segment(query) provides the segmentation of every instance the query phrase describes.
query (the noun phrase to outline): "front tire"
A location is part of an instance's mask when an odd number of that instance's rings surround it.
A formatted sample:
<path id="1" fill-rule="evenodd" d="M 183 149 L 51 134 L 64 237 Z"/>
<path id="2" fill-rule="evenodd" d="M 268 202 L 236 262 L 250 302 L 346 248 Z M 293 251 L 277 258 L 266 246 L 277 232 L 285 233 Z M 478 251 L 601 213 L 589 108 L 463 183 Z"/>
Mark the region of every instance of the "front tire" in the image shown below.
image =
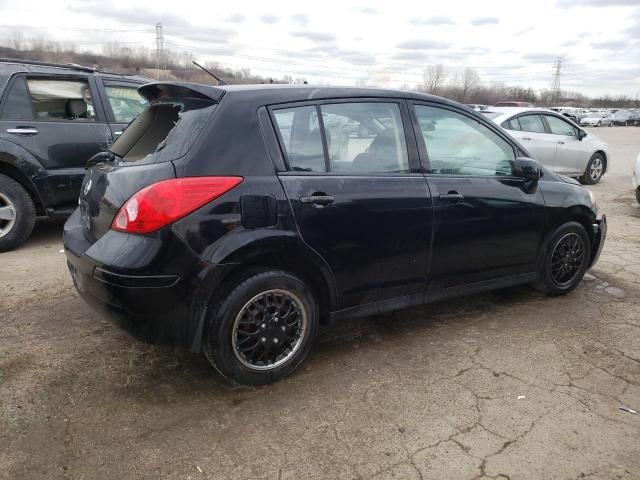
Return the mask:
<path id="1" fill-rule="evenodd" d="M 584 173 L 580 178 L 580 182 L 584 184 L 591 185 L 597 184 L 600 181 L 605 170 L 605 161 L 601 153 L 595 153 L 591 158 L 588 163 Z"/>
<path id="2" fill-rule="evenodd" d="M 250 277 L 233 287 L 229 294 L 215 302 L 211 306 L 203 341 L 203 348 L 206 358 L 231 383 L 256 386 L 272 383 L 289 375 L 302 363 L 310 351 L 318 330 L 319 316 L 317 301 L 309 287 L 297 277 L 282 271 L 267 271 Z"/>
<path id="3" fill-rule="evenodd" d="M 20 183 L 7 176 L 0 174 L 0 252 L 10 251 L 20 245 L 30 236 L 35 224 L 36 215 L 34 203 L 28 193 Z"/>
<path id="4" fill-rule="evenodd" d="M 636 199 L 639 204 L 640 202 L 640 187 L 637 187 L 635 191 Z"/>
<path id="5" fill-rule="evenodd" d="M 575 289 L 582 279 L 588 267 L 588 263 L 591 256 L 591 247 L 589 239 L 583 226 L 576 222 L 568 222 L 557 229 L 550 237 L 543 248 L 539 264 L 539 281 L 533 285 L 536 289 L 550 296 L 562 295 L 570 292 Z"/>

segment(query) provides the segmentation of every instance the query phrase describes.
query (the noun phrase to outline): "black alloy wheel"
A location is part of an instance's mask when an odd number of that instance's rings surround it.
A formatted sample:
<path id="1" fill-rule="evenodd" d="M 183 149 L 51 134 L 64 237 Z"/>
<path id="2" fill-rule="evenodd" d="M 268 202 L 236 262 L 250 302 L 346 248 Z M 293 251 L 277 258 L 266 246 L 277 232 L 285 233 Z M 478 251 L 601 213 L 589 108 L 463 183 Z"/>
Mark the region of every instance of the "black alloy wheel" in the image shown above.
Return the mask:
<path id="1" fill-rule="evenodd" d="M 300 347 L 307 327 L 307 317 L 301 300 L 292 292 L 281 290 L 268 290 L 257 295 L 247 302 L 235 319 L 232 336 L 232 342 L 235 355 L 239 362 L 249 369 L 258 370 L 273 370 L 293 357 Z"/>
<path id="2" fill-rule="evenodd" d="M 556 244 L 550 257 L 550 266 L 549 266 L 551 278 L 556 285 L 560 288 L 565 288 L 573 282 L 583 267 L 585 262 L 585 247 L 583 239 L 575 231 L 564 235 Z"/>

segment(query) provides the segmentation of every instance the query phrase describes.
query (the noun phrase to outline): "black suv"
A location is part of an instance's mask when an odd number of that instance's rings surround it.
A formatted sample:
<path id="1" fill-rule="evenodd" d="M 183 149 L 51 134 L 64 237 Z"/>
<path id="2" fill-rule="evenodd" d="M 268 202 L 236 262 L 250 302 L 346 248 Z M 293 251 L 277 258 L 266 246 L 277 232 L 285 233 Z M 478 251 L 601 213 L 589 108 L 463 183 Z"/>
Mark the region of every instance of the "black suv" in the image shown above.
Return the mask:
<path id="1" fill-rule="evenodd" d="M 64 240 L 69 269 L 81 297 L 140 339 L 203 351 L 211 363 L 229 380 L 244 384 L 264 384 L 290 374 L 307 356 L 320 324 L 358 315 L 371 315 L 452 296 L 520 284 L 532 284 L 552 296 L 572 291 L 596 260 L 606 237 L 606 218 L 598 216 L 593 195 L 574 180 L 553 173 L 527 157 L 527 151 L 500 128 L 463 105 L 436 97 L 416 93 L 370 89 L 296 86 L 250 86 L 216 87 L 177 83 L 153 83 L 138 90 L 151 104 L 125 131 L 109 151 L 94 158 L 81 190 L 80 205 L 64 226 Z"/>
<path id="2" fill-rule="evenodd" d="M 138 87 L 150 80 L 140 77 L 103 73 L 86 67 L 0 59 L 0 252 L 10 250 L 26 240 L 32 231 L 36 216 L 68 216 L 76 206 L 87 160 L 96 153 L 107 149 L 132 119 L 146 107 L 146 101 L 137 92 Z"/>

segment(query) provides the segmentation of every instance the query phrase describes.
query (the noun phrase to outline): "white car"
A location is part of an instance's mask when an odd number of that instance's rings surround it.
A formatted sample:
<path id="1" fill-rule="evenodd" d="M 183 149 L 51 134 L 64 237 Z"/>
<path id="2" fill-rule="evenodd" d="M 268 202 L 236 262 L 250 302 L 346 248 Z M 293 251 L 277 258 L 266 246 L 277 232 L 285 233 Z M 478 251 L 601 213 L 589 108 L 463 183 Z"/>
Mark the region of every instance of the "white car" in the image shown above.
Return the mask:
<path id="1" fill-rule="evenodd" d="M 584 117 L 580 120 L 580 126 L 587 126 L 600 127 L 606 125 L 613 126 L 612 116 L 607 113 L 601 112 L 590 112 Z"/>
<path id="2" fill-rule="evenodd" d="M 577 178 L 584 184 L 593 184 L 598 183 L 607 170 L 611 160 L 608 145 L 592 134 L 587 132 L 565 117 L 553 111 L 545 109 L 508 107 L 493 107 L 488 111 L 481 112 L 504 129 L 524 146 L 535 159 L 557 173 Z"/>

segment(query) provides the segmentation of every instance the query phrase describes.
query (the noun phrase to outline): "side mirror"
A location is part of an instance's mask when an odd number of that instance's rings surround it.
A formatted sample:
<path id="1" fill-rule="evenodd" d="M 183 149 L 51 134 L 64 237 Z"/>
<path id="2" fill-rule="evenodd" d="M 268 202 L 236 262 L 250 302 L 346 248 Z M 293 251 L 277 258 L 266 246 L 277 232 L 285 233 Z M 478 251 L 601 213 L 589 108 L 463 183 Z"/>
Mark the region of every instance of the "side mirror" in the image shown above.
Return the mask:
<path id="1" fill-rule="evenodd" d="M 587 132 L 581 129 L 579 129 L 578 132 L 578 140 L 582 141 L 588 134 L 587 133 Z"/>
<path id="2" fill-rule="evenodd" d="M 524 157 L 517 157 L 513 163 L 512 172 L 514 176 L 533 182 L 537 182 L 541 176 L 541 168 L 539 163 L 535 160 L 530 158 Z"/>

